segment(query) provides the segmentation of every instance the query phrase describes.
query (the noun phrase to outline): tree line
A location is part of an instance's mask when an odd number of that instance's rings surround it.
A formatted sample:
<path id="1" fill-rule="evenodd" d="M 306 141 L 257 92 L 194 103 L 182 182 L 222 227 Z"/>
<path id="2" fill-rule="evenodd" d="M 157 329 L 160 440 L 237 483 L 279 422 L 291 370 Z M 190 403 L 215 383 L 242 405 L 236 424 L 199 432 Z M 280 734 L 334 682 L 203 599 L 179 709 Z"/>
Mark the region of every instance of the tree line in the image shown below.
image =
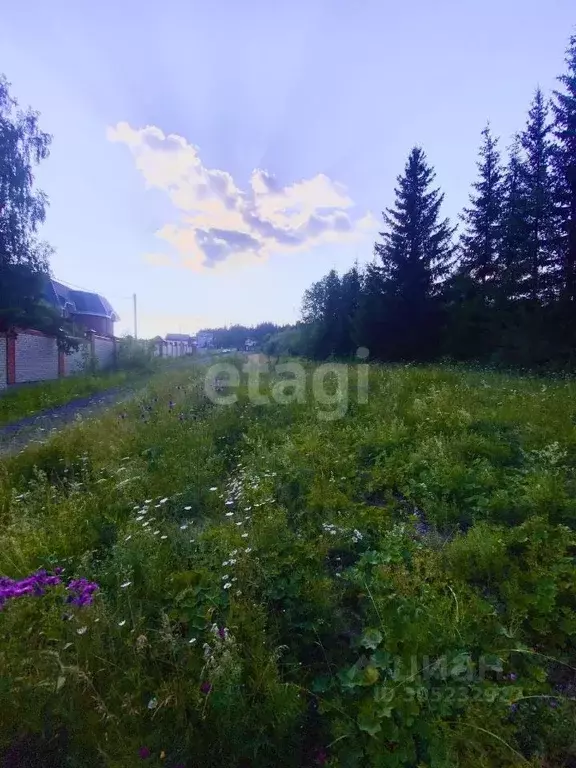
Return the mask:
<path id="1" fill-rule="evenodd" d="M 566 54 L 567 69 L 549 99 L 537 88 L 523 129 L 514 137 L 505 159 L 489 123 L 484 129 L 469 203 L 460 216 L 460 232 L 442 215 L 443 193 L 435 184 L 435 173 L 422 148 L 414 146 L 396 183 L 394 205 L 383 212 L 383 227 L 371 262 L 362 268 L 355 264 L 341 277 L 333 270 L 306 291 L 302 306 L 302 324 L 273 338 L 272 349 L 323 358 L 352 356 L 360 345 L 369 349 L 371 357 L 387 360 L 478 360 L 525 366 L 574 367 L 576 334 L 576 35 L 572 35 Z"/>

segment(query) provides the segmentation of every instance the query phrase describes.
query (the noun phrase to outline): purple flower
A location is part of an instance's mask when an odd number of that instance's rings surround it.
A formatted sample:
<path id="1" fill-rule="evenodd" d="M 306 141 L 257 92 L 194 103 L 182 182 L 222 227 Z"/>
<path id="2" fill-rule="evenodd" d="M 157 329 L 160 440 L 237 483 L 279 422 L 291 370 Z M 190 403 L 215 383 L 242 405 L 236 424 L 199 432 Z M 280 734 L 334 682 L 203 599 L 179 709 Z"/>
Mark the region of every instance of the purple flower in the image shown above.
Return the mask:
<path id="1" fill-rule="evenodd" d="M 226 639 L 227 635 L 227 632 L 226 628 L 222 627 L 218 630 L 219 637 L 223 640 Z"/>
<path id="2" fill-rule="evenodd" d="M 148 759 L 151 755 L 151 751 L 148 747 L 144 746 L 139 749 L 139 757 L 144 760 L 144 759 Z"/>
<path id="3" fill-rule="evenodd" d="M 93 600 L 93 593 L 99 588 L 98 584 L 89 581 L 85 578 L 81 578 L 79 579 L 71 579 L 67 586 L 67 590 L 71 593 L 67 598 L 67 602 L 81 607 L 92 604 Z"/>
<path id="4" fill-rule="evenodd" d="M 200 689 L 203 694 L 208 695 L 212 689 L 212 685 L 207 681 L 205 681 L 201 683 Z"/>
<path id="5" fill-rule="evenodd" d="M 510 673 L 509 677 L 510 681 L 515 682 L 517 679 L 517 674 L 513 673 Z"/>
<path id="6" fill-rule="evenodd" d="M 38 597 L 42 597 L 45 593 L 47 587 L 56 586 L 62 582 L 58 575 L 49 575 L 45 569 L 41 569 L 36 572 L 20 580 L 14 580 L 8 577 L 0 577 L 0 610 L 8 600 L 28 595 L 32 595 Z"/>

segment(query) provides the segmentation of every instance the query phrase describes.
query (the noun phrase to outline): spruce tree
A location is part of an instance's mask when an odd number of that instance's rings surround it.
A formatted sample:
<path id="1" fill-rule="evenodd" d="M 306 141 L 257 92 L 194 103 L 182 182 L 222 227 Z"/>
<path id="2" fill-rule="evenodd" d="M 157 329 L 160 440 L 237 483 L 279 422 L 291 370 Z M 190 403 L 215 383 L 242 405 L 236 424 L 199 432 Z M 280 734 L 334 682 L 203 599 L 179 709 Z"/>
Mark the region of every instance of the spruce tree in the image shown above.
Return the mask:
<path id="1" fill-rule="evenodd" d="M 527 199 L 522 160 L 520 152 L 520 142 L 517 137 L 510 150 L 509 160 L 503 176 L 502 213 L 502 237 L 498 259 L 498 266 L 496 283 L 500 302 L 506 304 L 521 298 L 526 293 L 527 269 L 526 262 L 528 245 L 527 208 Z"/>
<path id="2" fill-rule="evenodd" d="M 524 217 L 526 228 L 526 241 L 525 248 L 526 270 L 524 287 L 527 295 L 533 303 L 547 299 L 550 295 L 550 287 L 549 283 L 554 232 L 554 213 L 553 190 L 551 170 L 551 127 L 548 121 L 548 107 L 540 89 L 537 89 L 529 112 L 526 127 L 520 135 L 520 140 L 525 156 L 522 166 L 521 180 L 526 203 Z"/>
<path id="3" fill-rule="evenodd" d="M 342 276 L 340 287 L 340 300 L 341 336 L 338 347 L 338 354 L 342 356 L 352 356 L 358 346 L 356 342 L 356 325 L 362 291 L 362 282 L 357 263 Z"/>
<path id="4" fill-rule="evenodd" d="M 572 316 L 576 302 L 576 34 L 571 37 L 566 54 L 567 73 L 558 78 L 564 88 L 563 91 L 555 91 L 553 104 L 554 120 L 554 133 L 556 140 L 554 155 L 557 212 L 559 219 L 559 235 L 557 243 L 557 265 L 559 276 L 559 290 L 564 302 L 572 306 Z"/>
<path id="5" fill-rule="evenodd" d="M 465 230 L 461 238 L 461 270 L 479 285 L 480 291 L 485 297 L 493 298 L 495 293 L 501 250 L 503 232 L 504 176 L 498 149 L 498 139 L 493 136 L 489 124 L 482 132 L 483 140 L 480 150 L 480 158 L 478 162 L 479 179 L 473 184 L 474 192 L 470 197 L 471 206 L 465 209 L 462 218 L 465 225 Z"/>
<path id="6" fill-rule="evenodd" d="M 398 177 L 395 192 L 395 205 L 382 214 L 387 228 L 380 233 L 384 243 L 375 243 L 375 252 L 380 258 L 386 305 L 389 356 L 415 359 L 430 354 L 436 304 L 441 285 L 449 270 L 453 251 L 452 238 L 454 230 L 447 219 L 439 218 L 444 195 L 437 189 L 432 187 L 435 177 L 434 170 L 428 165 L 424 151 L 419 147 L 414 147 L 410 153 L 403 174 Z"/>

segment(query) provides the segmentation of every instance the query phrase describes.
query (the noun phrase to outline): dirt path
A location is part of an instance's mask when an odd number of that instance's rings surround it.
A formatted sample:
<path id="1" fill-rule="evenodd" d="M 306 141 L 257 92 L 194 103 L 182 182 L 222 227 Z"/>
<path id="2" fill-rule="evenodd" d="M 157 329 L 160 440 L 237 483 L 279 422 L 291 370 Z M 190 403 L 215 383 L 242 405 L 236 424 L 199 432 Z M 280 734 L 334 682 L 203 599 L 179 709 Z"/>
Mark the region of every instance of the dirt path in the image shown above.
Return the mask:
<path id="1" fill-rule="evenodd" d="M 16 453 L 32 443 L 41 443 L 47 440 L 57 431 L 65 425 L 75 420 L 77 415 L 88 416 L 98 413 L 111 406 L 130 398 L 135 393 L 133 388 L 118 387 L 89 396 L 75 399 L 65 404 L 48 409 L 10 424 L 0 427 L 0 457 Z"/>

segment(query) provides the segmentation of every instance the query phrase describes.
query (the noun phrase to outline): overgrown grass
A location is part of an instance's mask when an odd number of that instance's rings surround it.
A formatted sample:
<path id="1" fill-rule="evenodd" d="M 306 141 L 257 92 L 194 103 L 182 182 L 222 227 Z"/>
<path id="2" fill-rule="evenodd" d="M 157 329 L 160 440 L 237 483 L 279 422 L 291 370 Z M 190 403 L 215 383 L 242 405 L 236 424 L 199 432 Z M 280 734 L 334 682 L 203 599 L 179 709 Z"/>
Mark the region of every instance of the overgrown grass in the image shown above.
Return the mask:
<path id="1" fill-rule="evenodd" d="M 0 391 L 0 426 L 4 425 L 35 414 L 43 410 L 56 407 L 67 403 L 77 398 L 87 397 L 94 394 L 123 385 L 142 375 L 124 371 L 111 371 L 105 373 L 90 375 L 81 375 L 49 381 L 19 385 L 12 389 Z"/>
<path id="2" fill-rule="evenodd" d="M 0 491 L 0 574 L 20 579 L 39 568 L 65 567 L 62 580 L 83 576 L 100 584 L 93 604 L 81 607 L 64 603 L 64 586 L 8 601 L 0 613 L 0 756 L 33 765 L 108 768 L 136 766 L 284 766 L 570 766 L 575 761 L 574 728 L 576 599 L 575 536 L 576 385 L 570 380 L 549 381 L 443 368 L 372 368 L 368 403 L 350 401 L 346 417 L 330 421 L 319 418 L 315 402 L 254 405 L 242 385 L 236 405 L 216 406 L 204 395 L 204 368 L 197 366 L 159 376 L 135 400 L 95 421 L 83 422 L 3 463 Z M 264 392 L 279 384 L 274 374 L 262 377 Z"/>

